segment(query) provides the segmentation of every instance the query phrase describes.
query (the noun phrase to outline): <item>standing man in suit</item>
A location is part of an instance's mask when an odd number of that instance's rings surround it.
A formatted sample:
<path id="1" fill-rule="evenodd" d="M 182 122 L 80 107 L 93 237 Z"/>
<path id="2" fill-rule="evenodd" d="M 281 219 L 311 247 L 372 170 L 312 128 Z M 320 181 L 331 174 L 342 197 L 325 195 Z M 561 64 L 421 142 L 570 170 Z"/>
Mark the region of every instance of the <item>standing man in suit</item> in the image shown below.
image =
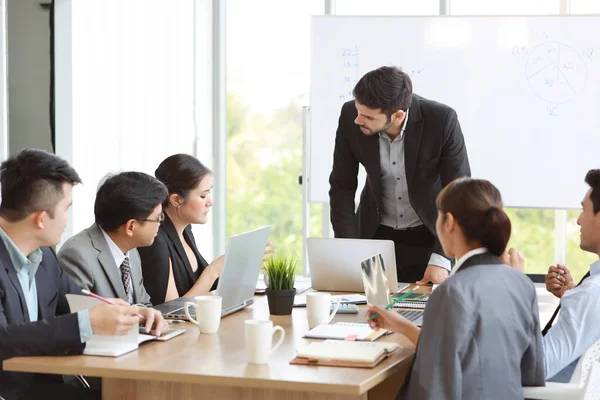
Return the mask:
<path id="1" fill-rule="evenodd" d="M 110 335 L 125 334 L 141 322 L 158 334 L 168 329 L 160 314 L 154 310 L 129 306 L 118 300 L 120 306 L 101 304 L 90 309 L 71 314 L 65 295 L 69 293 L 80 294 L 81 289 L 72 282 L 59 266 L 53 250 L 49 247 L 58 243 L 68 221 L 73 185 L 81 182 L 77 172 L 60 158 L 44 151 L 27 149 L 2 163 L 0 167 L 0 183 L 2 199 L 0 205 L 0 362 L 16 356 L 49 356 L 82 354 L 86 342 L 93 334 Z M 100 399 L 99 393 L 79 387 L 63 384 L 61 376 L 0 371 L 0 396 L 7 400 L 20 399 L 58 398 L 63 399 Z M 142 314 L 141 320 L 136 317 L 136 313 Z"/>
<path id="2" fill-rule="evenodd" d="M 413 94 L 411 78 L 398 67 L 381 67 L 364 75 L 353 89 L 354 100 L 343 105 L 336 135 L 333 166 L 330 178 L 330 212 L 335 237 L 346 238 L 386 239 L 394 241 L 395 245 L 398 280 L 404 282 L 439 283 L 446 278 L 452 264 L 444 254 L 435 233 L 436 209 L 435 200 L 441 189 L 456 178 L 470 175 L 470 168 L 464 139 L 455 110 L 445 105 Z M 366 183 L 361 195 L 357 214 L 354 201 L 359 163 L 363 165 L 367 173 Z"/>
<path id="3" fill-rule="evenodd" d="M 108 178 L 100 187 L 96 196 L 94 209 L 95 215 L 95 223 L 66 241 L 58 253 L 58 258 L 62 267 L 78 285 L 104 297 L 118 297 L 132 304 L 142 304 L 151 307 L 151 300 L 143 284 L 140 257 L 136 248 L 148 246 L 152 244 L 164 217 L 162 210 L 162 204 L 168 193 L 165 185 L 155 178 L 147 174 L 139 172 L 124 172 Z"/>

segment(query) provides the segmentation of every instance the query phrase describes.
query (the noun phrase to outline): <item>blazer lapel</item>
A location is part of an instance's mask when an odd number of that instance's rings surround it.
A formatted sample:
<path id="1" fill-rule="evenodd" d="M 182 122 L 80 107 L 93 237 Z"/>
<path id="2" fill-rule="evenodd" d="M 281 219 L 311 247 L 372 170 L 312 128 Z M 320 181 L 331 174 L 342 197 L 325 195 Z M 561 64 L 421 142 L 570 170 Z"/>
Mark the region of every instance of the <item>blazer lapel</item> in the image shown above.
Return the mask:
<path id="1" fill-rule="evenodd" d="M 119 266 L 117 266 L 113 257 L 110 249 L 104 237 L 100 228 L 97 224 L 94 224 L 88 228 L 88 234 L 89 234 L 94 248 L 99 251 L 97 258 L 99 263 L 108 277 L 114 291 L 118 296 L 120 298 L 127 298 L 121 277 Z"/>
<path id="2" fill-rule="evenodd" d="M 0 240 L 0 261 L 3 265 L 12 284 L 17 292 L 19 296 L 20 304 L 23 318 L 26 323 L 30 322 L 28 309 L 26 303 L 20 282 L 17 275 L 16 271 L 13 265 L 3 240 Z"/>
<path id="3" fill-rule="evenodd" d="M 408 123 L 405 130 L 405 167 L 407 179 L 407 183 L 409 187 L 414 176 L 420 146 L 422 137 L 423 127 L 423 121 L 420 104 L 418 97 L 419 96 L 413 95 L 411 106 L 409 109 L 408 119 Z"/>
<path id="4" fill-rule="evenodd" d="M 191 265 L 188 258 L 187 254 L 184 249 L 178 234 L 172 222 L 165 212 L 165 219 L 163 222 L 164 229 L 172 243 L 173 243 L 177 253 L 183 262 L 186 268 L 186 272 L 191 280 L 193 281 L 193 274 Z M 184 230 L 184 237 L 189 240 Z M 193 250 L 195 246 L 191 246 Z"/>

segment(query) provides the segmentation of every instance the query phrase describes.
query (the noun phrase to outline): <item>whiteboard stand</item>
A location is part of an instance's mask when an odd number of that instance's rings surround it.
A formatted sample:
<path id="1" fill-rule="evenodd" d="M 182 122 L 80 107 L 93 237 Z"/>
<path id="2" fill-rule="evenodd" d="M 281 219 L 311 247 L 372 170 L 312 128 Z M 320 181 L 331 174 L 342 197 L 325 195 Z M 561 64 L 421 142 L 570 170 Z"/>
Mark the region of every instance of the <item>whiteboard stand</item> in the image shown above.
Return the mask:
<path id="1" fill-rule="evenodd" d="M 309 188 L 309 176 L 308 171 L 310 164 L 310 145 L 309 141 L 310 137 L 310 110 L 308 106 L 302 106 L 302 121 L 303 143 L 303 163 L 302 174 L 299 178 L 299 182 L 302 186 L 302 228 L 303 226 L 302 245 L 303 263 L 304 271 L 303 275 L 308 277 L 310 273 L 306 246 L 306 239 L 310 234 L 310 219 Z"/>

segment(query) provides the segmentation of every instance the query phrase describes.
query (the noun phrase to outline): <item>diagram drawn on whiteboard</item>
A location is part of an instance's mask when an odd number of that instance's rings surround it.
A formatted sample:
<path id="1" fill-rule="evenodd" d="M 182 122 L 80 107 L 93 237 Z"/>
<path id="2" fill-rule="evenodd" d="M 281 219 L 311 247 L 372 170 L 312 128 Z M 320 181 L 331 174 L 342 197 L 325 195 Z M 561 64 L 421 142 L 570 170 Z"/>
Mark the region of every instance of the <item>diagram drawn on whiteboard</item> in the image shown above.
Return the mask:
<path id="1" fill-rule="evenodd" d="M 526 73 L 526 78 L 533 93 L 542 100 L 555 105 L 567 103 L 576 99 L 579 94 L 585 89 L 588 77 L 588 69 L 582 55 L 571 46 L 558 42 L 544 42 L 527 52 Z"/>

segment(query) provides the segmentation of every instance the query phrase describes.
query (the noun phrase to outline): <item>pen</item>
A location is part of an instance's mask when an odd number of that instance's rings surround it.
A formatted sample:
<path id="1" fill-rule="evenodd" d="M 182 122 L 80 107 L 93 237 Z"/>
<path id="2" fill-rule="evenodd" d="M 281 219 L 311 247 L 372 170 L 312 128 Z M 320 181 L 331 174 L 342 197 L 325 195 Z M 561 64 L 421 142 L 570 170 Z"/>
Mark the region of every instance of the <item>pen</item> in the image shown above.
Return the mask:
<path id="1" fill-rule="evenodd" d="M 169 323 L 172 323 L 173 325 L 173 323 L 177 324 L 181 323 L 185 323 L 186 321 L 179 319 L 167 319 L 165 320 Z"/>
<path id="2" fill-rule="evenodd" d="M 119 305 L 107 299 L 100 296 L 85 289 L 82 289 L 81 292 L 96 299 L 111 305 Z M 136 314 L 133 315 L 136 316 L 140 318 L 142 318 L 142 316 L 141 315 L 136 313 Z"/>
<path id="3" fill-rule="evenodd" d="M 409 290 L 409 291 L 405 293 L 401 296 L 400 297 L 395 299 L 389 304 L 385 306 L 386 311 L 387 310 L 393 306 L 395 304 L 414 292 L 414 290 Z M 379 315 L 380 314 L 376 313 L 369 317 L 369 320 L 373 320 L 379 316 Z"/>

